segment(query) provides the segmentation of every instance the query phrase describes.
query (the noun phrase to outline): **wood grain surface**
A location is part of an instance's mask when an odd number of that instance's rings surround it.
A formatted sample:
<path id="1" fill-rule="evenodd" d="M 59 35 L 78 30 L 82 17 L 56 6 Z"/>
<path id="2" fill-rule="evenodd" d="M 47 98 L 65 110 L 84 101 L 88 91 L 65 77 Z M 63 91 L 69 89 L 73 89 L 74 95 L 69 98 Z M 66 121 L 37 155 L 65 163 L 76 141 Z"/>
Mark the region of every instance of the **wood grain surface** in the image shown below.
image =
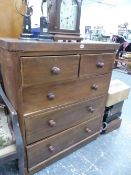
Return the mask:
<path id="1" fill-rule="evenodd" d="M 95 76 L 87 79 L 83 79 L 74 81 L 68 82 L 49 84 L 45 84 L 37 86 L 30 86 L 32 87 L 23 88 L 23 110 L 24 114 L 25 114 L 48 108 L 56 107 L 58 106 L 70 104 L 78 101 L 84 99 L 88 99 L 99 96 L 106 93 L 108 89 L 109 85 L 110 74 L 104 74 L 106 75 Z M 93 86 L 97 86 L 97 89 L 94 89 Z M 52 98 L 49 98 L 50 93 L 52 96 Z"/>
<path id="2" fill-rule="evenodd" d="M 94 75 L 98 75 L 110 72 L 110 70 L 111 72 L 114 64 L 115 55 L 112 53 L 103 53 L 101 54 L 84 54 L 81 56 L 80 69 L 80 77 L 86 77 Z"/>
<path id="3" fill-rule="evenodd" d="M 96 98 L 92 100 L 88 101 L 83 101 L 72 105 L 66 106 L 55 111 L 55 110 L 50 111 L 43 113 L 28 117 L 25 118 L 26 132 L 26 138 L 27 144 L 30 144 L 44 138 L 48 137 L 52 135 L 60 132 L 64 130 L 72 127 L 82 122 L 90 120 L 96 117 L 100 117 L 102 116 L 104 111 L 103 107 L 105 103 L 106 96 L 101 96 L 103 97 Z"/>
<path id="4" fill-rule="evenodd" d="M 3 0 L 5 1 L 0 1 L 0 37 L 8 37 L 17 38 L 19 37 L 22 30 L 23 17 L 19 14 L 17 12 L 15 6 L 15 2 L 19 11 L 22 11 L 24 8 L 22 4 L 22 1 L 20 0 Z"/>
<path id="5" fill-rule="evenodd" d="M 60 154 L 60 152 L 69 147 L 80 141 L 85 139 L 99 131 L 99 130 L 101 123 L 101 119 L 99 118 L 97 119 L 95 119 L 89 122 L 85 122 L 72 128 L 51 137 L 45 140 L 38 142 L 27 147 L 28 163 L 28 165 L 29 169 L 38 164 L 41 162 L 41 163 L 58 153 Z"/>
<path id="6" fill-rule="evenodd" d="M 80 56 L 78 55 L 69 55 L 67 56 L 56 56 L 32 57 L 23 57 L 21 58 L 22 76 L 22 86 L 26 86 L 40 84 L 50 82 L 60 81 L 63 80 L 74 79 L 78 77 L 79 63 Z"/>

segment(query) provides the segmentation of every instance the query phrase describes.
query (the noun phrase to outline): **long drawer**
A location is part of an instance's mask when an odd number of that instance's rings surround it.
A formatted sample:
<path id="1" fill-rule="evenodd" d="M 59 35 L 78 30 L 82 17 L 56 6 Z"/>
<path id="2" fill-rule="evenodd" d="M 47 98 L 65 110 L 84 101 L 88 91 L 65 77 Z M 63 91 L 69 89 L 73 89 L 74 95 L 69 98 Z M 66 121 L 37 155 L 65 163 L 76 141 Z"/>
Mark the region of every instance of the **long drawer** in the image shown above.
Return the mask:
<path id="1" fill-rule="evenodd" d="M 59 108 L 56 110 L 54 110 L 37 115 L 35 115 L 28 117 L 25 118 L 26 136 L 27 145 L 28 144 L 30 144 L 34 142 L 52 135 L 57 133 L 74 126 L 81 123 L 82 122 L 90 120 L 97 116 L 97 117 L 102 116 L 104 108 L 103 107 L 105 104 L 105 100 L 106 96 L 103 96 L 93 100 L 80 102 L 73 105 L 68 106 L 63 108 Z"/>
<path id="2" fill-rule="evenodd" d="M 99 96 L 106 93 L 108 89 L 109 83 L 110 78 L 111 74 L 104 74 L 106 75 L 95 76 L 87 79 L 83 79 L 75 81 L 67 82 L 60 84 L 47 84 L 38 86 L 34 86 L 25 88 L 23 88 L 23 108 L 24 114 L 25 114 L 48 108 L 52 108 L 58 106 L 70 104 L 78 101 L 82 99 L 88 99 Z"/>
<path id="3" fill-rule="evenodd" d="M 58 134 L 49 138 L 36 143 L 31 145 L 27 146 L 28 166 L 29 169 L 33 168 L 35 166 L 40 163 L 40 164 L 44 163 L 45 159 L 46 161 L 50 158 L 55 155 L 60 154 L 60 152 L 83 140 L 100 131 L 101 121 L 100 117 L 89 122 L 85 122 L 72 128 Z"/>
<path id="4" fill-rule="evenodd" d="M 78 77 L 78 71 L 80 55 L 69 55 L 67 56 L 52 56 L 26 57 L 21 57 L 22 82 L 22 86 L 27 86 L 49 82 L 53 82 L 63 80 L 74 79 Z"/>
<path id="5" fill-rule="evenodd" d="M 104 53 L 102 54 L 86 54 L 81 56 L 80 67 L 80 72 L 79 76 L 82 77 L 87 77 L 89 76 L 102 74 L 107 73 L 112 71 L 113 65 L 113 61 L 115 58 L 115 54 L 111 53 Z"/>

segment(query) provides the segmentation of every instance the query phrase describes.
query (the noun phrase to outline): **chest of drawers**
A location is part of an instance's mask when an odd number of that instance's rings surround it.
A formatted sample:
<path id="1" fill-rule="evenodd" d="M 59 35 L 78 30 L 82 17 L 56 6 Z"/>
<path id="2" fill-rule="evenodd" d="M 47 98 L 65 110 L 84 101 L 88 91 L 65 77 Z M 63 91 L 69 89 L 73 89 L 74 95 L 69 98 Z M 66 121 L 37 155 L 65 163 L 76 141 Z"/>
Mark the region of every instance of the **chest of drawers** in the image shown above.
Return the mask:
<path id="1" fill-rule="evenodd" d="M 1 70 L 5 92 L 18 113 L 22 133 L 25 145 L 25 162 L 27 173 L 32 174 L 37 171 L 58 159 L 86 144 L 99 136 L 104 109 L 114 61 L 115 53 L 117 46 L 116 44 L 104 43 L 46 43 L 34 41 L 22 41 L 14 39 L 4 39 L 0 41 L 1 55 Z"/>

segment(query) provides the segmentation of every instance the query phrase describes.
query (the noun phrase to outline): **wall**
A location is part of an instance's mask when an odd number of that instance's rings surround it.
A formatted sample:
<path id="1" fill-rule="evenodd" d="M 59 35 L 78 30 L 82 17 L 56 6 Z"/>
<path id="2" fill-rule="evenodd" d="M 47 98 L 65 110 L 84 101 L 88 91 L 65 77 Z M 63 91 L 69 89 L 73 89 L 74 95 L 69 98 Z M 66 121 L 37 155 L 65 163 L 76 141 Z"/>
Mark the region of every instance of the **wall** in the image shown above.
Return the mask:
<path id="1" fill-rule="evenodd" d="M 93 26 L 98 25 L 102 26 L 103 25 L 106 31 L 107 34 L 112 33 L 117 34 L 118 29 L 118 25 L 124 23 L 124 22 L 128 22 L 129 25 L 128 25 L 131 30 L 130 10 L 131 8 L 131 0 L 116 0 L 112 1 L 106 0 L 101 1 L 106 4 L 98 3 L 96 1 L 88 0 L 83 0 L 82 10 L 81 19 L 81 33 L 84 34 L 85 26 Z M 108 5 L 110 4 L 114 4 L 112 6 Z"/>

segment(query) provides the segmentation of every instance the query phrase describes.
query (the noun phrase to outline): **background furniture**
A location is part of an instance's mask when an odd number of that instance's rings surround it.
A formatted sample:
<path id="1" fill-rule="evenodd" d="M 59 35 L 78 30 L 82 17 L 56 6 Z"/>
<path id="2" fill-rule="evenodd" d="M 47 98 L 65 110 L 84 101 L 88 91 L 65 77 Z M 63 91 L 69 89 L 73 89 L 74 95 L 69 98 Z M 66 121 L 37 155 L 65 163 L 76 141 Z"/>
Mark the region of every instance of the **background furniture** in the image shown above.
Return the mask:
<path id="1" fill-rule="evenodd" d="M 116 80 L 111 80 L 108 92 L 108 95 L 105 110 L 103 120 L 103 133 L 107 133 L 116 129 L 121 126 L 121 120 L 120 118 L 122 111 L 123 104 L 125 99 L 127 99 L 129 95 L 130 87 L 126 84 L 118 79 L 114 79 Z"/>
<path id="2" fill-rule="evenodd" d="M 9 161 L 16 160 L 18 161 L 19 175 L 23 175 L 24 173 L 24 147 L 22 138 L 18 122 L 17 114 L 5 95 L 5 94 L 0 84 L 0 165 L 8 163 Z"/>
<path id="3" fill-rule="evenodd" d="M 37 171 L 58 159 L 93 140 L 99 135 L 102 123 L 106 99 L 113 65 L 115 56 L 115 51 L 118 44 L 104 43 L 57 43 L 59 42 L 46 43 L 34 41 L 22 41 L 15 39 L 5 39 L 0 41 L 0 46 L 2 55 L 1 66 L 4 88 L 8 97 L 18 113 L 21 128 L 25 144 L 26 165 L 27 173 L 31 174 Z"/>
<path id="4" fill-rule="evenodd" d="M 115 60 L 114 68 L 117 68 L 126 72 L 129 74 L 131 74 L 131 53 L 128 53 L 128 52 L 123 55 L 123 56 L 116 59 Z"/>
<path id="5" fill-rule="evenodd" d="M 22 5 L 22 0 L 14 0 L 8 1 L 10 0 L 4 0 L 4 4 L 3 1 L 0 1 L 0 26 L 1 24 L 0 31 L 0 37 L 11 37 L 18 38 L 22 30 L 22 26 L 23 18 L 20 14 L 17 13 L 15 6 L 15 1 L 17 6 L 17 9 L 18 7 L 19 11 L 22 11 L 24 7 Z"/>

